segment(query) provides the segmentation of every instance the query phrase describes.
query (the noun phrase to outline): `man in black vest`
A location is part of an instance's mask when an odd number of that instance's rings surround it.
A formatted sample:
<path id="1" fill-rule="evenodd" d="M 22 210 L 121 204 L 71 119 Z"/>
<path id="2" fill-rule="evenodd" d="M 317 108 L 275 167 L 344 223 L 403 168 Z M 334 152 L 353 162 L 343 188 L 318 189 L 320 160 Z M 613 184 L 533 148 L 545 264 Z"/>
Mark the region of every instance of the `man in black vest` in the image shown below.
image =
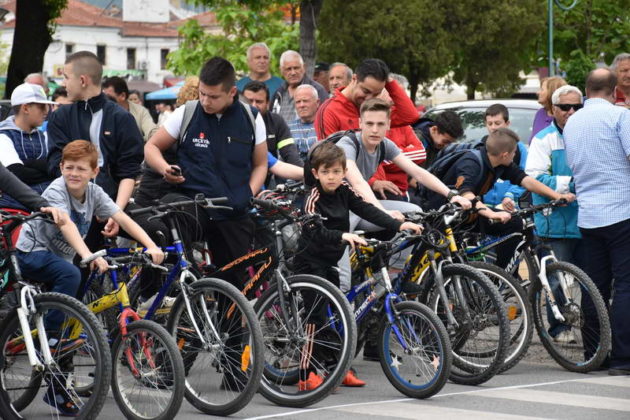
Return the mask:
<path id="1" fill-rule="evenodd" d="M 251 197 L 261 189 L 267 173 L 267 151 L 265 126 L 262 117 L 254 107 L 249 108 L 255 117 L 253 125 L 245 105 L 238 100 L 234 68 L 230 62 L 220 57 L 213 57 L 204 64 L 199 77 L 199 102 L 187 127 L 182 127 L 185 106 L 179 107 L 149 140 L 145 146 L 145 162 L 163 176 L 166 181 L 178 185 L 180 199 L 182 194 L 191 198 L 200 192 L 209 198 L 226 196 L 233 211 L 222 211 L 202 209 L 190 209 L 200 223 L 213 255 L 213 261 L 217 266 L 221 266 L 247 253 L 255 229 L 246 212 Z M 177 142 L 177 165 L 170 165 L 161 154 Z M 226 279 L 238 288 L 242 288 L 242 277 L 237 273 Z M 178 201 L 177 197 L 168 194 L 163 201 Z"/>

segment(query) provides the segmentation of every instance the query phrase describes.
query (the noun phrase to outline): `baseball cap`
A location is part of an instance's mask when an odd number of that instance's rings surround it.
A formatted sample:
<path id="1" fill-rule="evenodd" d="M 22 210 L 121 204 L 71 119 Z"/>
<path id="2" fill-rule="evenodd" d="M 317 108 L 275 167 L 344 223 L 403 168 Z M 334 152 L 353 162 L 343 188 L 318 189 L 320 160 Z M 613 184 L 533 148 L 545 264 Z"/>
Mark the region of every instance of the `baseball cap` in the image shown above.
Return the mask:
<path id="1" fill-rule="evenodd" d="M 39 85 L 28 83 L 23 83 L 15 88 L 12 93 L 11 98 L 11 107 L 16 106 L 24 104 L 36 103 L 47 104 L 55 104 L 55 102 L 48 100 L 45 93 L 43 88 Z"/>
<path id="2" fill-rule="evenodd" d="M 329 71 L 330 67 L 330 66 L 328 63 L 324 62 L 317 62 L 314 68 L 315 71 Z"/>

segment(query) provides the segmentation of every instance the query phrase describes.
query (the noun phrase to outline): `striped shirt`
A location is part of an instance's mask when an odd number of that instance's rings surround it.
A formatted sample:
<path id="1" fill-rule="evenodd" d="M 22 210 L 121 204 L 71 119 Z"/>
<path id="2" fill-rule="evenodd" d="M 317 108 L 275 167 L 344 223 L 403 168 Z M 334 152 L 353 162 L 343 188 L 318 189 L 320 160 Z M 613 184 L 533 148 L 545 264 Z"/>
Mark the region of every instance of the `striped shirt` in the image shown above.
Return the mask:
<path id="1" fill-rule="evenodd" d="M 578 227 L 590 229 L 609 226 L 630 218 L 630 134 L 630 110 L 612 104 L 602 98 L 593 98 L 586 101 L 583 109 L 576 112 L 568 121 L 563 132 L 568 163 L 573 173 L 579 205 Z"/>
<path id="2" fill-rule="evenodd" d="M 300 156 L 303 161 L 306 159 L 309 149 L 317 140 L 317 138 L 313 122 L 307 123 L 302 122 L 299 117 L 288 124 L 290 130 L 299 152 Z"/>

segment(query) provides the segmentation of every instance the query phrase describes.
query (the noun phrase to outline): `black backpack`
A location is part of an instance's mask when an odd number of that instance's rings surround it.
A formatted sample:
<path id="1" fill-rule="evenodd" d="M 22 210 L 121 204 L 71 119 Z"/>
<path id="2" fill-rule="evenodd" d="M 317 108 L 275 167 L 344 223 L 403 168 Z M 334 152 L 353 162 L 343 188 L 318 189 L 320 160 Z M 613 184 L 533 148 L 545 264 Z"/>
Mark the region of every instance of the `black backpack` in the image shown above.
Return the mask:
<path id="1" fill-rule="evenodd" d="M 361 147 L 355 131 L 353 130 L 348 130 L 344 131 L 340 131 L 333 133 L 323 140 L 315 143 L 309 150 L 304 166 L 304 185 L 309 188 L 316 186 L 316 180 L 312 173 L 311 156 L 316 147 L 326 142 L 336 144 L 342 137 L 348 137 L 352 140 L 357 151 L 357 155 Z M 378 165 L 385 159 L 385 145 L 383 140 L 379 145 Z"/>

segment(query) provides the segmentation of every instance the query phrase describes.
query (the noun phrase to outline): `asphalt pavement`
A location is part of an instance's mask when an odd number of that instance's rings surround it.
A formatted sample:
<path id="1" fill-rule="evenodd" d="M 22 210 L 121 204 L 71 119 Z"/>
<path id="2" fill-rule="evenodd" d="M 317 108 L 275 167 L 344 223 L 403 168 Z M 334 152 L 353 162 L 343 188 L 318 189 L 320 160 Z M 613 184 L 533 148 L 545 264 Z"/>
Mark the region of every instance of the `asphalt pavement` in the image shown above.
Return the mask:
<path id="1" fill-rule="evenodd" d="M 310 420 L 335 419 L 448 419 L 530 419 L 534 418 L 579 420 L 584 419 L 630 420 L 630 376 L 620 377 L 609 377 L 606 371 L 583 374 L 568 372 L 538 352 L 535 345 L 530 355 L 512 370 L 497 376 L 481 386 L 464 386 L 448 383 L 438 395 L 426 400 L 410 399 L 399 393 L 385 378 L 379 363 L 357 359 L 354 364 L 359 376 L 368 383 L 364 388 L 341 388 L 320 403 L 305 409 L 295 409 L 276 406 L 257 394 L 246 408 L 231 417 L 241 419 L 265 419 L 270 418 Z M 110 394 L 105 407 L 99 416 L 99 420 L 120 420 L 122 416 Z M 216 418 L 202 414 L 185 401 L 176 419 L 209 419 Z"/>

